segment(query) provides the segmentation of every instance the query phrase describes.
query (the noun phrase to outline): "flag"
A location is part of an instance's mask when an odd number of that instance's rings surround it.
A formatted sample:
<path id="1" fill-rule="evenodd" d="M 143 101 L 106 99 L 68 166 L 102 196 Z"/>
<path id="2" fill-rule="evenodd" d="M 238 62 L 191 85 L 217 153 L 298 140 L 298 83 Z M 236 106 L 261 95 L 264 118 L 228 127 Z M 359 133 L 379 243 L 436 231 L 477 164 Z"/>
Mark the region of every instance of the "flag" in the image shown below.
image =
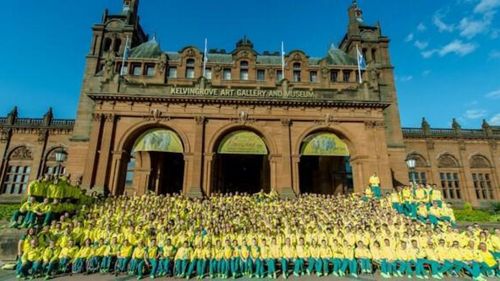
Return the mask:
<path id="1" fill-rule="evenodd" d="M 205 38 L 204 54 L 203 63 L 203 77 L 206 78 L 206 65 L 208 61 L 207 43 L 207 38 Z"/>
<path id="2" fill-rule="evenodd" d="M 366 69 L 366 62 L 364 57 L 363 56 L 362 52 L 360 52 L 359 48 L 356 44 L 357 59 L 358 71 L 359 81 L 357 81 L 361 84 L 363 82 L 362 77 L 362 73 L 361 71 Z"/>
<path id="3" fill-rule="evenodd" d="M 123 76 L 127 74 L 126 72 L 127 72 L 125 67 L 126 65 L 126 61 L 128 60 L 129 56 L 130 49 L 129 46 L 129 37 L 127 36 L 124 50 L 122 62 L 120 73 L 120 76 Z"/>
<path id="4" fill-rule="evenodd" d="M 285 75 L 285 54 L 284 47 L 284 43 L 282 40 L 281 45 L 281 62 L 282 66 L 281 64 L 282 72 L 282 79 L 284 79 Z"/>

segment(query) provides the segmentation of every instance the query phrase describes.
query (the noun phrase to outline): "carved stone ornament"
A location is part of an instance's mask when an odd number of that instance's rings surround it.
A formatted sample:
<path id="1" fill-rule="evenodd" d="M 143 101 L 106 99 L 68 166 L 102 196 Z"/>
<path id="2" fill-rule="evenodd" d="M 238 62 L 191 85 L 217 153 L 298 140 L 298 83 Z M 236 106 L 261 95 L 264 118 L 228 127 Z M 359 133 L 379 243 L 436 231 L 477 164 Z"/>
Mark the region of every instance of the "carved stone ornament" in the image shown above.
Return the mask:
<path id="1" fill-rule="evenodd" d="M 470 161 L 470 164 L 471 168 L 490 168 L 490 166 L 489 162 L 486 158 L 482 156 L 476 155 L 475 157 L 474 155 Z"/>
<path id="2" fill-rule="evenodd" d="M 194 119 L 197 125 L 201 125 L 205 123 L 206 122 L 206 118 L 203 116 L 195 116 L 195 118 Z"/>
<path id="3" fill-rule="evenodd" d="M 194 50 L 190 48 L 190 49 L 187 50 L 186 54 L 191 57 L 194 56 Z"/>
<path id="4" fill-rule="evenodd" d="M 105 53 L 104 60 L 104 69 L 103 78 L 107 81 L 111 80 L 113 78 L 114 72 L 115 60 L 116 58 L 114 52 L 109 51 Z"/>
<path id="5" fill-rule="evenodd" d="M 291 120 L 287 118 L 284 118 L 279 121 L 281 121 L 281 125 L 285 127 L 286 127 L 290 126 L 292 122 Z"/>
<path id="6" fill-rule="evenodd" d="M 458 167 L 458 163 L 456 159 L 456 158 L 449 154 L 445 154 L 441 156 L 440 156 L 438 160 L 438 167 L 441 168 L 456 168 Z"/>
<path id="7" fill-rule="evenodd" d="M 9 138 L 9 136 L 10 130 L 8 129 L 3 128 L 5 129 L 0 129 L 0 142 L 5 143 Z"/>
<path id="8" fill-rule="evenodd" d="M 11 153 L 10 157 L 10 160 L 32 160 L 32 152 L 26 146 L 22 146 L 17 148 Z"/>

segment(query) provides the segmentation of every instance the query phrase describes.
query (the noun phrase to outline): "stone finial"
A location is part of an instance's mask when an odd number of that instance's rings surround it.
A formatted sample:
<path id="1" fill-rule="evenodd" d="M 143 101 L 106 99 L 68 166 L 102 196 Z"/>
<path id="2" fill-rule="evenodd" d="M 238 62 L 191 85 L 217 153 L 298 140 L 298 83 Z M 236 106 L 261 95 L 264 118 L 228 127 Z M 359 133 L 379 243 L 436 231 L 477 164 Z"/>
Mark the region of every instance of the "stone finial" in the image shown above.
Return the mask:
<path id="1" fill-rule="evenodd" d="M 483 118 L 482 124 L 482 128 L 486 136 L 490 136 L 492 134 L 492 130 L 488 122 L 484 119 Z"/>
<path id="2" fill-rule="evenodd" d="M 50 124 L 53 118 L 53 114 L 52 107 L 49 107 L 48 111 L 44 114 L 43 118 L 43 122 L 45 126 L 51 125 Z"/>
<path id="3" fill-rule="evenodd" d="M 18 110 L 17 106 L 14 106 L 14 107 L 9 113 L 7 116 L 7 124 L 12 125 L 14 124 L 16 119 L 17 119 L 18 115 Z"/>
<path id="4" fill-rule="evenodd" d="M 428 122 L 425 118 L 424 116 L 422 119 L 421 127 L 423 131 L 424 135 L 429 135 L 431 130 L 430 124 Z"/>
<path id="5" fill-rule="evenodd" d="M 459 132 L 460 134 L 461 129 L 461 125 L 457 122 L 456 118 L 453 118 L 452 121 L 452 128 L 454 131 L 454 132 L 458 134 Z"/>

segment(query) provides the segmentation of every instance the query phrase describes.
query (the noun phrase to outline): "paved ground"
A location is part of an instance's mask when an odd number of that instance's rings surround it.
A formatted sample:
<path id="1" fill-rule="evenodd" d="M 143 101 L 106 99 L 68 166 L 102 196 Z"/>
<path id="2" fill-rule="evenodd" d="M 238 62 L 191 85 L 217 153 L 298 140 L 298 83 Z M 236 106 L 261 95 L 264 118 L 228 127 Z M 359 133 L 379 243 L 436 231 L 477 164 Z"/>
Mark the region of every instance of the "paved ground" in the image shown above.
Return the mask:
<path id="1" fill-rule="evenodd" d="M 338 277 L 330 276 L 326 277 L 306 276 L 301 277 L 297 278 L 293 276 L 286 279 L 292 281 L 297 280 L 304 281 L 313 280 L 317 281 L 326 280 L 347 280 L 370 281 L 388 280 L 392 281 L 396 281 L 421 280 L 415 278 L 409 279 L 405 277 L 398 278 L 384 279 L 377 275 L 371 276 L 361 276 L 358 278 Z M 58 277 L 51 280 L 76 280 L 107 281 L 117 281 L 136 280 L 136 278 L 127 276 L 123 276 L 115 277 L 112 275 L 108 275 L 94 274 L 92 275 L 82 275 L 64 276 Z M 13 271 L 4 271 L 0 270 L 0 281 L 16 280 L 15 275 Z M 471 278 L 445 278 L 441 280 L 454 281 L 471 280 Z M 182 280 L 177 278 L 157 278 L 156 280 L 167 280 L 171 281 L 178 280 Z M 239 278 L 235 280 L 243 281 L 247 281 L 251 280 L 254 281 L 259 279 Z M 489 278 L 488 281 L 499 280 L 494 278 Z M 143 278 L 142 280 L 148 281 L 152 279 L 148 278 Z M 282 278 L 278 278 L 277 281 L 283 280 Z M 222 279 L 225 281 L 234 279 Z M 261 279 L 269 281 L 273 279 Z M 192 281 L 198 280 L 193 278 Z M 223 281 L 219 279 L 213 279 L 221 281 Z M 434 279 L 426 279 L 431 281 Z M 44 280 L 42 279 L 35 279 L 38 280 Z"/>

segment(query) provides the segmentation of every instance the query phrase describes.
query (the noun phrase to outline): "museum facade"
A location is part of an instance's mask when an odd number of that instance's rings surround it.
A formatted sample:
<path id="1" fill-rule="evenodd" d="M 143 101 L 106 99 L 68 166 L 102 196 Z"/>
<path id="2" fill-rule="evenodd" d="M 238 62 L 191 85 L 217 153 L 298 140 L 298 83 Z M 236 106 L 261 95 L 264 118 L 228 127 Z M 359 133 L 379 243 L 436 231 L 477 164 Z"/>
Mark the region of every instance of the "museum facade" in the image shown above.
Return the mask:
<path id="1" fill-rule="evenodd" d="M 388 190 L 409 182 L 409 172 L 404 161 L 410 157 L 416 160 L 415 180 L 424 183 L 434 183 L 441 187 L 449 200 L 466 201 L 479 205 L 499 198 L 499 152 L 500 128 L 484 124 L 480 130 L 464 130 L 455 121 L 452 129 L 434 129 L 424 120 L 421 128 L 401 128 L 393 70 L 389 53 L 389 39 L 382 34 L 380 25 L 368 25 L 363 22 L 361 10 L 355 2 L 348 9 L 349 19 L 347 31 L 337 48 L 332 46 L 320 57 L 312 57 L 299 50 L 287 52 L 257 52 L 249 39 L 244 37 L 237 42 L 233 50 L 213 49 L 206 52 L 192 46 L 171 52 L 162 50 L 155 38 L 149 38 L 138 23 L 138 0 L 125 0 L 121 14 L 104 13 L 102 22 L 93 26 L 93 34 L 86 63 L 76 120 L 62 120 L 53 118 L 51 109 L 41 119 L 19 118 L 16 109 L 0 120 L 0 151 L 2 158 L 0 169 L 1 193 L 6 194 L 23 194 L 28 182 L 45 174 L 67 174 L 84 188 L 114 194 L 143 194 L 149 191 L 161 194 L 181 192 L 190 196 L 208 196 L 214 193 L 276 191 L 283 196 L 293 196 L 302 193 L 339 194 L 363 191 L 370 176 L 375 173 L 379 176 L 383 187 Z M 358 67 L 357 50 L 363 55 L 368 65 L 360 71 Z"/>

